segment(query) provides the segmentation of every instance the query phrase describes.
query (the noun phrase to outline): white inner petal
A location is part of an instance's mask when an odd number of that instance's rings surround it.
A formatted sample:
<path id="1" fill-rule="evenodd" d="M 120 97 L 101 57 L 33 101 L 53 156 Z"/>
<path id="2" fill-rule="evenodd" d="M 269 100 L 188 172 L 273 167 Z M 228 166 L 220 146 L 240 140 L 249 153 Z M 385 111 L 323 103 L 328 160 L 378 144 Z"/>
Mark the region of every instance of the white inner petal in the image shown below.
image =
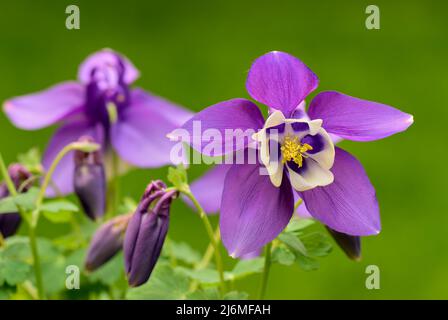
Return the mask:
<path id="1" fill-rule="evenodd" d="M 308 120 L 306 118 L 296 119 L 286 119 L 281 111 L 275 110 L 268 118 L 264 126 L 258 133 L 254 134 L 252 138 L 259 143 L 261 161 L 265 166 L 272 182 L 274 186 L 278 187 L 282 184 L 283 171 L 285 167 L 282 158 L 282 154 L 271 153 L 270 146 L 270 139 L 277 140 L 280 145 L 283 145 L 285 137 L 292 137 L 297 140 L 300 146 L 304 137 L 309 135 L 314 136 L 319 135 L 323 140 L 323 147 L 319 152 L 311 153 L 299 151 L 303 153 L 296 153 L 298 149 L 292 149 L 292 154 L 296 155 L 294 159 L 298 161 L 297 159 L 297 154 L 301 155 L 306 162 L 306 166 L 298 173 L 286 165 L 289 173 L 291 183 L 294 189 L 298 191 L 303 191 L 311 189 L 318 186 L 324 186 L 332 183 L 334 179 L 332 172 L 330 170 L 333 165 L 335 154 L 334 145 L 329 134 L 322 127 L 322 119 Z M 285 123 L 284 133 L 276 135 L 267 133 L 267 129 L 281 125 Z M 308 130 L 294 132 L 293 123 L 306 123 L 308 126 Z M 318 148 L 311 143 L 311 147 Z M 276 147 L 276 142 L 272 144 Z M 296 165 L 301 165 L 297 161 Z"/>

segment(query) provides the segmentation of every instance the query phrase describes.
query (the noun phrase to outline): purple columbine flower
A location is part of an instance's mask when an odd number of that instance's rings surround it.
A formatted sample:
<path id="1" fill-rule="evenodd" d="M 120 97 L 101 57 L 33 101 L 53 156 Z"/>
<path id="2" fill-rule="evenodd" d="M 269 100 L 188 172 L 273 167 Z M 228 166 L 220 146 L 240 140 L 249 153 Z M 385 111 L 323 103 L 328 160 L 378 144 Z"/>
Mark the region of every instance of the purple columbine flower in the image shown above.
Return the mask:
<path id="1" fill-rule="evenodd" d="M 26 183 L 31 177 L 31 175 L 26 168 L 19 164 L 13 164 L 8 167 L 8 172 L 14 184 L 16 189 L 20 189 L 17 191 L 24 193 L 29 189 L 31 183 Z M 0 231 L 1 235 L 5 238 L 12 236 L 16 233 L 20 225 L 21 221 L 21 215 L 17 212 L 12 212 L 10 213 L 0 214 Z M 9 196 L 9 190 L 4 182 L 0 184 L 0 199 L 2 199 Z"/>
<path id="2" fill-rule="evenodd" d="M 61 124 L 48 145 L 43 158 L 43 165 L 47 170 L 59 151 L 66 145 L 85 135 L 90 136 L 103 145 L 104 151 L 113 148 L 124 161 L 139 167 L 157 167 L 170 164 L 170 151 L 173 144 L 165 138 L 166 134 L 182 124 L 191 116 L 190 112 L 172 103 L 137 88 L 132 90 L 131 85 L 139 76 L 139 72 L 127 58 L 111 50 L 106 49 L 90 55 L 81 65 L 78 74 L 78 81 L 69 81 L 58 84 L 44 91 L 12 99 L 5 102 L 4 111 L 14 125 L 22 129 L 31 130 L 43 128 L 56 123 Z M 67 156 L 60 162 L 54 174 L 53 179 L 61 194 L 73 193 L 73 175 L 74 165 L 71 156 Z M 49 188 L 49 195 L 54 195 L 56 190 Z"/>
<path id="3" fill-rule="evenodd" d="M 375 191 L 360 162 L 352 155 L 334 145 L 334 139 L 345 139 L 357 141 L 370 141 L 384 138 L 407 129 L 413 122 L 413 117 L 389 106 L 356 98 L 335 91 L 321 92 L 311 101 L 309 109 L 305 111 L 305 98 L 318 87 L 318 78 L 302 61 L 286 53 L 275 51 L 263 55 L 254 62 L 248 74 L 246 88 L 253 99 L 269 107 L 269 115 L 266 121 L 255 103 L 245 99 L 234 99 L 213 105 L 197 114 L 182 126 L 193 135 L 193 121 L 200 121 L 203 130 L 216 129 L 225 137 L 225 130 L 252 129 L 258 132 L 250 138 L 232 147 L 234 152 L 250 147 L 254 141 L 258 142 L 260 163 L 248 164 L 219 165 L 191 187 L 203 205 L 211 211 L 221 210 L 220 225 L 223 242 L 231 256 L 238 257 L 257 250 L 275 238 L 286 227 L 293 213 L 295 193 L 302 198 L 311 215 L 332 229 L 349 235 L 360 236 L 373 235 L 380 232 L 380 217 Z M 190 144 L 204 154 L 210 156 L 205 150 L 213 150 L 213 156 L 224 155 L 218 149 L 205 149 L 210 139 L 204 139 Z M 260 175 L 260 168 L 265 169 L 269 175 Z M 214 187 L 218 192 L 209 192 Z"/>
<path id="4" fill-rule="evenodd" d="M 141 285 L 147 281 L 158 259 L 168 230 L 171 201 L 175 197 L 177 192 L 173 191 L 166 191 L 166 185 L 161 181 L 155 181 L 149 184 L 141 200 L 139 205 L 130 222 L 125 237 L 124 246 L 125 268 L 128 278 L 129 285 L 135 287 Z"/>
<path id="5" fill-rule="evenodd" d="M 85 152 L 78 150 L 74 153 L 75 170 L 74 171 L 74 189 L 87 216 L 93 220 L 100 218 L 104 215 L 106 207 L 106 179 L 102 156 L 100 150 L 92 152 Z M 80 142 L 95 142 L 93 138 L 84 136 L 79 139 Z"/>
<path id="6" fill-rule="evenodd" d="M 127 214 L 125 215 L 117 216 L 102 225 L 96 232 L 92 239 L 89 247 L 85 264 L 86 271 L 94 271 L 106 263 L 118 253 L 123 247 L 124 238 L 126 229 L 133 214 Z"/>

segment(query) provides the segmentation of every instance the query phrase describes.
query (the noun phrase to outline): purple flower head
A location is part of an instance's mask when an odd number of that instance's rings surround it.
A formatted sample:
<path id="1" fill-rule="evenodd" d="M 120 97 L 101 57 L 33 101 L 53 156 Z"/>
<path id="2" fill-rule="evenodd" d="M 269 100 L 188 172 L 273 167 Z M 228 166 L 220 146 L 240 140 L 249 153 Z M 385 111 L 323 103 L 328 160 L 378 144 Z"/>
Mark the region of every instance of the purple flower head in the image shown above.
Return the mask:
<path id="1" fill-rule="evenodd" d="M 259 150 L 259 162 L 254 164 L 219 165 L 193 184 L 192 190 L 202 204 L 211 212 L 221 210 L 220 225 L 223 242 L 231 256 L 238 257 L 256 251 L 275 238 L 288 225 L 294 209 L 294 196 L 301 197 L 311 215 L 335 231 L 354 236 L 374 235 L 380 232 L 379 210 L 374 189 L 362 166 L 356 158 L 334 145 L 341 138 L 357 141 L 370 141 L 380 139 L 405 130 L 413 123 L 413 117 L 389 106 L 356 98 L 337 92 L 321 92 L 311 101 L 309 109 L 305 111 L 305 98 L 318 87 L 318 78 L 302 61 L 286 53 L 275 51 L 266 54 L 255 60 L 249 72 L 246 85 L 251 98 L 269 107 L 269 115 L 266 121 L 255 103 L 245 99 L 233 99 L 210 106 L 194 116 L 182 126 L 192 137 L 194 121 L 200 121 L 202 128 L 212 128 L 219 131 L 222 136 L 226 136 L 226 130 L 250 130 L 257 131 L 242 143 L 233 145 L 231 151 L 235 152 L 249 148 L 255 143 Z M 206 146 L 208 139 L 201 138 L 190 145 L 209 157 Z M 215 148 L 213 156 L 224 155 L 224 151 L 218 155 Z M 209 192 L 213 187 L 218 192 Z"/>
<path id="2" fill-rule="evenodd" d="M 26 182 L 31 178 L 31 174 L 21 165 L 19 164 L 13 164 L 8 167 L 8 172 L 17 190 L 24 193 L 27 192 L 31 184 Z M 20 225 L 21 221 L 21 215 L 17 212 L 12 212 L 10 213 L 0 214 L 0 231 L 1 235 L 5 238 L 12 236 L 16 233 Z M 0 184 L 0 199 L 2 199 L 9 196 L 9 192 L 5 182 Z"/>
<path id="3" fill-rule="evenodd" d="M 74 172 L 74 189 L 87 216 L 93 220 L 100 218 L 104 215 L 106 206 L 106 180 L 105 171 L 101 154 L 101 151 L 85 152 L 78 150 L 74 152 L 75 171 Z M 84 142 L 95 142 L 93 138 L 84 136 L 77 141 Z"/>
<path id="4" fill-rule="evenodd" d="M 127 58 L 109 49 L 104 49 L 88 57 L 80 66 L 77 81 L 62 82 L 44 91 L 11 99 L 4 103 L 4 111 L 14 125 L 22 129 L 31 130 L 43 128 L 59 122 L 60 126 L 49 143 L 43 158 L 43 165 L 47 170 L 59 151 L 66 145 L 77 140 L 82 136 L 89 136 L 102 145 L 104 150 L 114 149 L 123 160 L 133 165 L 141 167 L 157 167 L 170 164 L 170 151 L 174 143 L 165 138 L 166 134 L 182 124 L 191 116 L 190 112 L 159 97 L 150 94 L 138 88 L 131 88 L 132 83 L 138 78 L 139 72 Z M 67 156 L 60 162 L 54 174 L 53 179 L 60 192 L 66 194 L 73 192 L 73 176 L 74 164 L 71 157 Z M 49 188 L 49 195 L 54 195 L 56 190 Z"/>
<path id="5" fill-rule="evenodd" d="M 103 265 L 116 255 L 122 248 L 126 229 L 133 214 L 126 214 L 114 218 L 103 224 L 96 232 L 92 239 L 89 247 L 85 264 L 85 268 L 89 271 L 94 271 Z"/>
<path id="6" fill-rule="evenodd" d="M 149 184 L 141 200 L 139 205 L 130 222 L 126 232 L 124 244 L 125 267 L 129 284 L 134 287 L 143 284 L 148 280 L 153 269 L 158 259 L 168 230 L 170 209 L 172 199 L 178 195 L 175 191 L 166 191 L 166 185 L 161 181 L 155 181 Z"/>

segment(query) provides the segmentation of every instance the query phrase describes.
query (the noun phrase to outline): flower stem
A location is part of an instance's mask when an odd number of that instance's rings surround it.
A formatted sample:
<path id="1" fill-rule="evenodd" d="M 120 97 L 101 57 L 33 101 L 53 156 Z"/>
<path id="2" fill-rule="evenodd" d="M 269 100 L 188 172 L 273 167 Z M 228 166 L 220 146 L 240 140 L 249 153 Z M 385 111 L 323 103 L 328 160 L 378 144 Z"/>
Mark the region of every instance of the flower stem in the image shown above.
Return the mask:
<path id="1" fill-rule="evenodd" d="M 30 227 L 29 230 L 29 238 L 31 250 L 33 258 L 34 271 L 37 290 L 37 295 L 39 299 L 45 299 L 45 295 L 43 283 L 42 273 L 40 261 L 40 257 L 38 251 L 37 245 L 36 230 L 34 227 Z"/>
<path id="2" fill-rule="evenodd" d="M 214 256 L 214 247 L 212 243 L 209 243 L 209 244 L 203 257 L 201 261 L 196 265 L 195 269 L 199 270 L 202 269 L 206 268 L 210 262 L 211 258 Z M 220 240 L 220 230 L 218 225 L 214 233 L 214 237 L 217 244 L 219 244 Z"/>
<path id="3" fill-rule="evenodd" d="M 4 179 L 9 192 L 11 195 L 12 196 L 16 196 L 17 194 L 17 192 L 13 182 L 12 181 L 10 176 L 9 176 L 7 168 L 5 164 L 2 156 L 0 152 L 0 172 L 1 172 Z"/>
<path id="4" fill-rule="evenodd" d="M 210 240 L 210 242 L 214 249 L 215 261 L 221 284 L 221 290 L 223 294 L 226 292 L 226 285 L 224 275 L 224 271 L 221 254 L 219 250 L 218 241 L 216 241 L 213 229 L 207 215 L 199 203 L 190 190 L 181 190 L 193 203 L 197 209 L 200 217 L 203 222 L 205 228 Z"/>
<path id="5" fill-rule="evenodd" d="M 117 214 L 119 202 L 119 159 L 117 154 L 113 151 L 111 151 L 111 177 L 110 181 L 108 185 L 108 189 L 107 212 L 108 218 L 111 218 Z"/>
<path id="6" fill-rule="evenodd" d="M 259 294 L 259 299 L 262 300 L 264 299 L 267 287 L 271 264 L 271 252 L 272 244 L 271 242 L 266 245 L 265 250 L 265 261 L 264 268 L 262 276 L 261 284 Z"/>

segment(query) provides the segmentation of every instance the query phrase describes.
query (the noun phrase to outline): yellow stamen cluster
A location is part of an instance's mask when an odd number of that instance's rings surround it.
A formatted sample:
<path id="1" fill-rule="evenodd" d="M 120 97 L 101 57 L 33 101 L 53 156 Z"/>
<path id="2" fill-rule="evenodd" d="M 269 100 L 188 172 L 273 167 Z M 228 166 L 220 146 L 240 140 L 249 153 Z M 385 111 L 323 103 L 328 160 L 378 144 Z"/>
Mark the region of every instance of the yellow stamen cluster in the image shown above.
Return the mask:
<path id="1" fill-rule="evenodd" d="M 303 158 L 306 158 L 306 155 L 303 154 L 309 150 L 313 150 L 313 147 L 311 145 L 304 143 L 305 144 L 300 143 L 298 136 L 286 136 L 281 147 L 282 158 L 282 162 L 285 163 L 289 161 L 294 161 L 301 168 L 303 164 Z"/>

